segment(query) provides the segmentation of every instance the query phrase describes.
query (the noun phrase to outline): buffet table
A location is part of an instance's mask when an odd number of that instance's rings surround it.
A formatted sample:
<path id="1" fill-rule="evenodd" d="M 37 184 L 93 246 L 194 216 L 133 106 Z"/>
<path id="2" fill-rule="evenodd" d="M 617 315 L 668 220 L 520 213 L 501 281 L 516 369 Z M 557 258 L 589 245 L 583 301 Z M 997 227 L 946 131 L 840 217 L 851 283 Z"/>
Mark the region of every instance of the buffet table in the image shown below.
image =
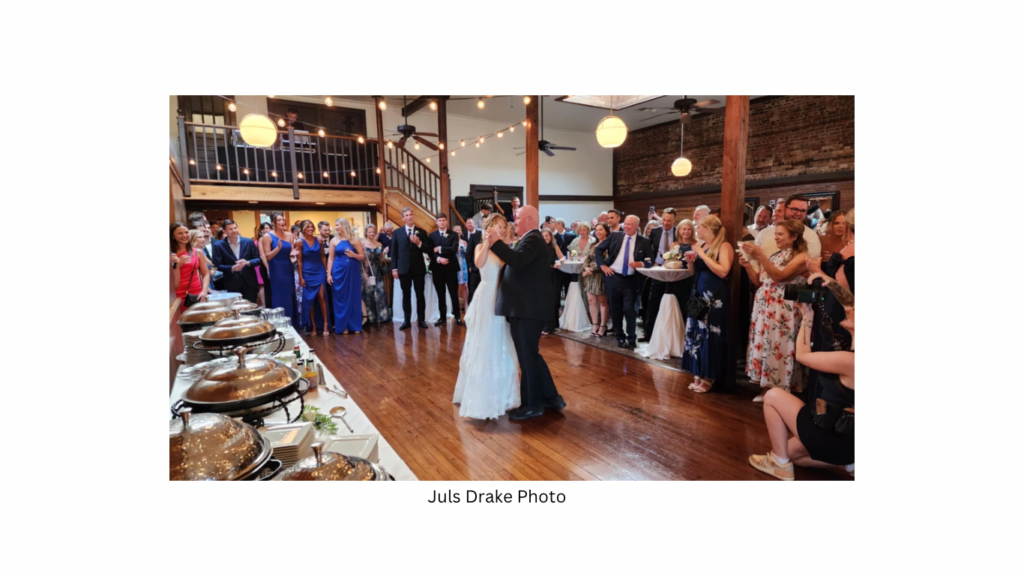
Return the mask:
<path id="1" fill-rule="evenodd" d="M 574 332 L 581 332 L 589 330 L 591 326 L 584 303 L 586 301 L 581 292 L 578 281 L 573 281 L 569 285 L 566 295 L 564 308 L 559 321 L 559 329 Z M 578 274 L 583 271 L 584 265 L 582 261 L 575 261 L 567 260 L 562 263 L 559 271 L 571 275 Z"/>
<path id="2" fill-rule="evenodd" d="M 306 394 L 305 403 L 319 408 L 322 413 L 328 414 L 330 409 L 336 406 L 346 407 L 345 419 L 355 432 L 349 432 L 342 421 L 338 421 L 338 436 L 374 434 L 378 435 L 379 464 L 397 480 L 417 480 L 415 475 L 404 461 L 377 430 L 365 414 L 349 395 L 347 399 L 328 390 L 323 382 L 318 388 Z M 176 377 L 170 396 L 169 405 L 173 405 L 193 383 Z M 308 355 L 308 347 L 303 339 L 290 327 L 278 329 L 293 339 L 300 347 L 304 358 Z M 265 418 L 265 424 L 269 426 L 286 423 L 286 417 L 283 410 L 278 410 Z M 336 389 L 345 387 L 324 367 L 324 378 Z M 294 417 L 295 411 L 299 409 L 299 401 L 289 404 L 288 408 Z"/>
<path id="3" fill-rule="evenodd" d="M 434 324 L 440 317 L 438 306 L 438 298 L 431 274 L 425 274 L 424 279 L 424 294 L 426 301 L 425 314 L 427 318 L 425 322 Z M 403 294 L 400 280 L 393 279 L 392 322 L 402 323 L 406 321 L 402 304 Z M 411 307 L 412 317 L 409 322 L 417 322 L 417 297 L 413 286 L 413 293 L 411 297 Z M 448 319 L 455 318 L 453 311 L 458 310 L 457 305 L 453 308 L 450 296 L 446 293 Z"/>
<path id="4" fill-rule="evenodd" d="M 685 326 L 675 294 L 666 293 L 662 298 L 659 313 L 652 331 L 646 332 L 650 337 L 649 343 L 642 344 L 636 349 L 636 353 L 644 357 L 661 360 L 666 360 L 672 357 L 682 358 L 685 347 Z M 667 269 L 663 267 L 653 267 L 651 268 L 640 268 L 636 271 L 657 281 L 669 283 L 681 281 L 693 275 L 686 269 Z"/>

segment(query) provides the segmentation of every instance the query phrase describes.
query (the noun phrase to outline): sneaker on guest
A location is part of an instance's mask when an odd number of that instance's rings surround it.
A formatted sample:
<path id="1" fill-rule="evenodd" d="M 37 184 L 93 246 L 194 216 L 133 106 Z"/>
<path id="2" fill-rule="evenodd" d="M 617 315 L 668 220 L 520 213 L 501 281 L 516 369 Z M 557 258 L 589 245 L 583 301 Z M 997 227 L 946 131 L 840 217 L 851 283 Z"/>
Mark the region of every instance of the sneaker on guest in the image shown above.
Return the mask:
<path id="1" fill-rule="evenodd" d="M 773 476 L 781 480 L 791 481 L 795 479 L 794 472 L 794 465 L 791 461 L 784 465 L 780 465 L 776 460 L 773 453 L 771 451 L 766 455 L 751 455 L 748 462 L 755 468 L 765 473 Z"/>

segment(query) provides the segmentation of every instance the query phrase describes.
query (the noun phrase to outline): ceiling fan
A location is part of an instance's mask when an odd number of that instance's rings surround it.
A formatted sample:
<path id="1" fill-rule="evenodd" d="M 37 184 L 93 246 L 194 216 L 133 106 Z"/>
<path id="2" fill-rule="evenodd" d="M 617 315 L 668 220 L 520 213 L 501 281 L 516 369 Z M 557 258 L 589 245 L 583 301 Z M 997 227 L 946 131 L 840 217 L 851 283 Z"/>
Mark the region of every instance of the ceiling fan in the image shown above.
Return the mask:
<path id="1" fill-rule="evenodd" d="M 716 100 L 707 100 L 698 102 L 695 99 L 684 96 L 684 98 L 674 102 L 672 108 L 656 107 L 642 107 L 637 109 L 638 111 L 645 112 L 665 111 L 666 112 L 641 120 L 641 122 L 645 122 L 673 114 L 678 114 L 680 118 L 680 122 L 684 124 L 689 122 L 693 113 L 705 113 L 720 114 L 725 112 L 725 108 L 706 108 L 709 106 L 721 103 Z"/>
<path id="2" fill-rule="evenodd" d="M 561 150 L 576 151 L 576 148 L 560 146 L 548 141 L 543 138 L 543 107 L 544 99 L 542 95 L 539 102 L 540 108 L 540 120 L 541 138 L 538 143 L 539 149 L 550 157 L 556 156 L 552 150 Z M 516 156 L 525 154 L 525 149 L 524 152 L 523 151 Z M 518 147 L 514 149 L 522 149 L 525 147 Z"/>
<path id="3" fill-rule="evenodd" d="M 406 142 L 410 137 L 432 150 L 437 151 L 439 150 L 438 146 L 424 139 L 420 136 L 439 137 L 434 133 L 430 133 L 418 132 L 414 126 L 408 124 L 408 117 L 405 115 L 405 124 L 397 126 L 397 132 L 403 135 L 401 139 L 397 142 L 396 147 L 404 149 Z M 403 111 L 407 106 L 407 97 L 403 95 Z"/>

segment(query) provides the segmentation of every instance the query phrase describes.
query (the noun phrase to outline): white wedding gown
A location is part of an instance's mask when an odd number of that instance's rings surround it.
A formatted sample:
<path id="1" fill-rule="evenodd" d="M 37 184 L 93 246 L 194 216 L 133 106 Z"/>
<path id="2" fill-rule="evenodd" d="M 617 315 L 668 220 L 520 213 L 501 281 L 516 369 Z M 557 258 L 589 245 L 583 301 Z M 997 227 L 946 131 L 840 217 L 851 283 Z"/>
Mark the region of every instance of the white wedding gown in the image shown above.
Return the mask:
<path id="1" fill-rule="evenodd" d="M 480 271 L 481 279 L 465 317 L 467 328 L 454 395 L 453 403 L 460 404 L 459 416 L 480 419 L 497 418 L 520 405 L 519 366 L 508 322 L 504 317 L 494 315 L 494 309 L 498 277 L 502 266 L 499 258 L 490 252 L 487 262 Z"/>

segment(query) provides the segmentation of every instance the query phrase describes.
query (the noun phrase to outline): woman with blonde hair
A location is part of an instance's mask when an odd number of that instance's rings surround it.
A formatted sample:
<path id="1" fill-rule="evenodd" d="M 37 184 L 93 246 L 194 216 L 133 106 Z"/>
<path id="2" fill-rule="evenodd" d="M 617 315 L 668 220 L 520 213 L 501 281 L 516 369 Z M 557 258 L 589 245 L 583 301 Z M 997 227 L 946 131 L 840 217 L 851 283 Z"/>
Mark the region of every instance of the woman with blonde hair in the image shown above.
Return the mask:
<path id="1" fill-rule="evenodd" d="M 365 238 L 362 243 L 365 256 L 363 268 L 366 273 L 362 289 L 363 306 L 366 312 L 366 319 L 363 325 L 390 322 L 390 314 L 388 310 L 383 278 L 389 273 L 384 254 L 384 249 L 378 238 L 376 225 L 368 224 L 364 229 Z"/>
<path id="2" fill-rule="evenodd" d="M 704 244 L 693 243 L 692 249 L 684 254 L 688 269 L 694 274 L 695 280 L 686 307 L 692 313 L 699 307 L 698 315 L 687 317 L 686 327 L 685 348 L 682 360 L 682 369 L 694 375 L 694 382 L 689 386 L 695 393 L 706 393 L 712 388 L 714 381 L 725 374 L 728 343 L 728 314 L 729 306 L 727 278 L 733 262 L 733 249 L 725 239 L 725 229 L 717 216 L 704 216 L 697 225 L 697 236 Z"/>
<path id="3" fill-rule="evenodd" d="M 741 245 L 747 257 L 739 259 L 752 284 L 758 286 L 750 325 L 746 368 L 748 377 L 762 386 L 762 392 L 754 398 L 754 402 L 763 402 L 765 392 L 774 387 L 801 391 L 804 380 L 801 369 L 795 363 L 796 338 L 799 313 L 794 302 L 783 298 L 787 285 L 806 283 L 807 263 L 807 244 L 803 237 L 805 226 L 800 220 L 784 220 L 775 227 L 775 241 L 779 251 L 772 255 L 766 255 L 762 248 L 750 242 Z M 761 264 L 761 271 L 757 272 L 748 258 L 756 259 Z"/>
<path id="4" fill-rule="evenodd" d="M 354 236 L 350 223 L 345 218 L 338 218 L 335 227 L 338 236 L 331 240 L 331 248 L 328 265 L 329 274 L 326 281 L 332 286 L 332 296 L 334 300 L 335 332 L 341 334 L 360 333 L 362 326 L 362 286 L 361 263 L 365 258 L 363 246 Z"/>
<path id="5" fill-rule="evenodd" d="M 584 268 L 580 275 L 580 281 L 584 292 L 587 296 L 593 330 L 590 336 L 600 338 L 606 334 L 610 317 L 609 306 L 603 274 L 599 273 L 596 261 L 596 246 L 605 240 L 610 234 L 610 228 L 606 223 L 600 222 L 594 225 L 594 236 L 589 242 L 585 250 L 580 250 L 584 263 Z"/>
<path id="6" fill-rule="evenodd" d="M 678 248 L 680 252 L 684 253 L 691 250 L 693 244 L 698 243 L 694 223 L 688 219 L 683 219 L 677 225 L 675 231 L 675 236 L 676 242 L 672 243 L 672 248 Z M 669 283 L 667 288 L 666 293 L 675 295 L 680 306 L 684 327 L 688 315 L 686 309 L 686 304 L 696 279 L 692 276 L 680 281 Z"/>
<path id="7" fill-rule="evenodd" d="M 833 253 L 838 253 L 854 242 L 854 235 L 848 224 L 848 218 L 845 212 L 837 210 L 831 214 L 826 223 L 826 233 L 820 238 L 821 242 L 821 257 L 823 261 L 827 262 L 831 257 Z"/>

